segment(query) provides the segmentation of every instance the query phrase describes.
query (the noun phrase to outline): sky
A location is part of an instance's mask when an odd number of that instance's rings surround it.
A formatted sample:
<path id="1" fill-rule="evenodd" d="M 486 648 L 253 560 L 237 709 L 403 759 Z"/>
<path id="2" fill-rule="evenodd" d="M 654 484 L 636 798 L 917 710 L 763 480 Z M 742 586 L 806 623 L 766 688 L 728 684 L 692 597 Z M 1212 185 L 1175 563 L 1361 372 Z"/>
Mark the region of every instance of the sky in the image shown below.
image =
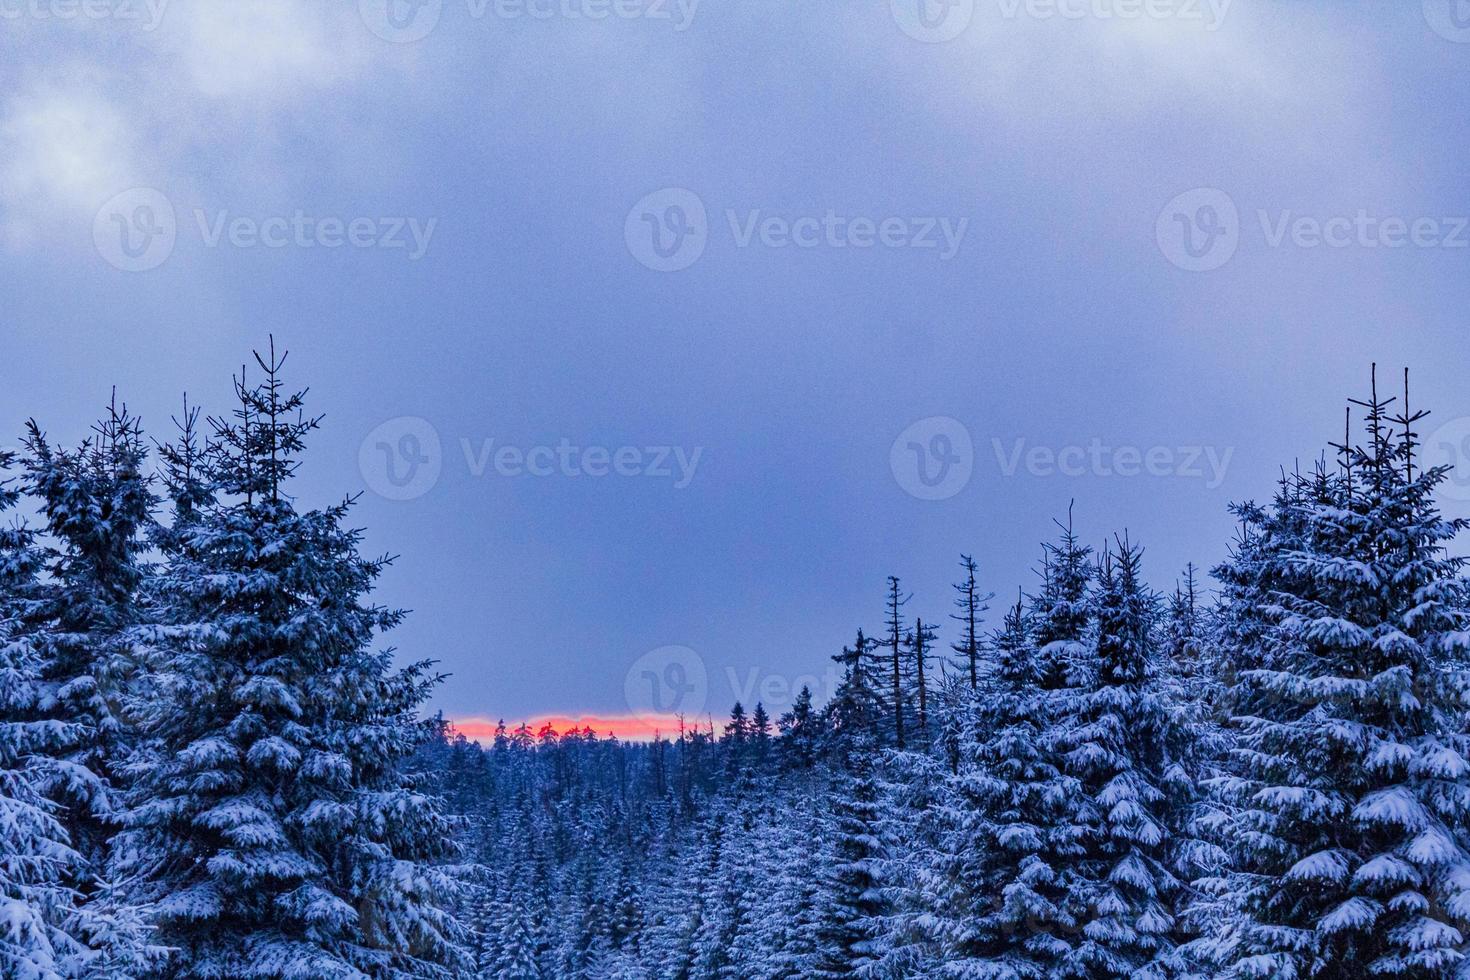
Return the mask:
<path id="1" fill-rule="evenodd" d="M 57 438 L 79 440 L 113 387 L 162 439 L 184 392 L 208 410 L 226 410 L 231 374 L 273 333 L 323 422 L 294 489 L 304 507 L 362 493 L 355 515 L 371 552 L 399 555 L 375 598 L 413 613 L 386 642 L 451 674 L 431 705 L 478 735 L 494 720 L 558 719 L 634 737 L 761 699 L 776 716 L 804 683 L 821 699 L 836 683 L 830 659 L 860 626 L 879 631 L 886 575 L 901 576 L 912 615 L 947 626 L 960 553 L 975 555 L 984 587 L 1011 601 L 1067 511 L 1088 544 L 1127 529 L 1157 588 L 1227 553 L 1230 501 L 1268 496 L 1278 470 L 1340 436 L 1344 399 L 1365 394 L 1372 362 L 1390 387 L 1408 366 L 1433 461 L 1454 465 L 1444 508 L 1470 517 L 1469 275 L 1470 5 L 1460 0 L 913 0 L 783 3 L 772 0 L 0 0 L 0 442 L 33 416 Z"/>

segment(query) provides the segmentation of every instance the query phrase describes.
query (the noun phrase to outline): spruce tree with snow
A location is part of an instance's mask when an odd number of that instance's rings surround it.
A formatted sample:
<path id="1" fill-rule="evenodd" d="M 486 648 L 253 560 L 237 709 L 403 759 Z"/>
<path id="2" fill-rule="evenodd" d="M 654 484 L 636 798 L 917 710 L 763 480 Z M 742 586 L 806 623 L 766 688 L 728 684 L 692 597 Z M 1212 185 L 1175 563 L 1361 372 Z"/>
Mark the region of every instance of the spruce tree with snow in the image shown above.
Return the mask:
<path id="1" fill-rule="evenodd" d="M 1069 899 L 1078 884 L 1072 865 L 1081 855 L 1080 782 L 1065 772 L 1055 753 L 1051 695 L 1041 688 L 1041 666 L 1023 606 L 1019 599 L 988 646 L 991 659 L 979 690 L 967 707 L 967 720 L 961 730 L 959 766 L 948 778 L 939 805 L 939 844 L 927 858 L 922 879 L 932 910 L 924 924 L 938 946 L 942 975 L 997 980 L 1025 980 L 1051 976 L 1054 965 L 1065 960 L 1075 948 L 1077 925 Z"/>
<path id="2" fill-rule="evenodd" d="M 978 688 L 982 655 L 984 614 L 989 610 L 988 601 L 994 598 L 994 593 L 981 593 L 976 578 L 977 564 L 971 555 L 961 555 L 961 566 L 965 573 L 964 578 L 953 586 L 956 593 L 954 603 L 958 611 L 949 617 L 959 622 L 959 637 L 950 646 L 958 657 L 956 665 L 966 677 L 972 692 Z"/>
<path id="3" fill-rule="evenodd" d="M 298 511 L 288 489 L 315 418 L 304 417 L 301 394 L 285 394 L 275 352 L 257 359 L 266 377 L 258 387 L 236 379 L 237 408 L 230 419 L 215 419 L 204 472 L 212 497 L 185 523 L 160 579 L 161 591 L 172 597 L 166 622 L 152 633 L 155 699 L 137 707 L 142 734 L 157 750 L 134 774 L 128 829 L 120 846 L 135 856 L 132 872 L 148 876 L 161 939 L 176 950 L 165 973 L 199 978 L 447 977 L 463 960 L 458 928 L 439 903 L 453 901 L 456 883 L 432 863 L 442 859 L 453 829 L 436 799 L 419 790 L 401 766 L 435 729 L 416 714 L 437 680 L 424 662 L 394 671 L 390 652 L 371 649 L 377 635 L 399 623 L 401 613 L 364 603 L 385 562 L 362 558 L 358 533 L 344 526 L 352 501 L 321 510 Z"/>
<path id="4" fill-rule="evenodd" d="M 880 804 L 873 869 L 882 910 L 869 922 L 868 964 L 862 969 L 862 976 L 889 978 L 927 975 L 942 959 L 943 945 L 931 927 L 935 917 L 931 877 L 926 874 L 928 857 L 942 847 L 942 808 L 947 775 L 942 758 L 928 751 L 888 752 L 879 771 Z"/>
<path id="5" fill-rule="evenodd" d="M 811 769 L 815 764 L 824 738 L 820 715 L 814 706 L 810 687 L 804 685 L 794 701 L 791 709 L 783 714 L 778 721 L 780 754 L 783 766 L 790 770 L 803 771 Z"/>
<path id="6" fill-rule="evenodd" d="M 1093 574 L 1091 548 L 1081 545 L 1074 531 L 1069 508 L 1067 525 L 1056 522 L 1061 531 L 1058 542 L 1043 545 L 1042 589 L 1033 599 L 1029 615 L 1038 648 L 1039 683 L 1048 690 L 1060 690 L 1070 685 L 1074 668 L 1083 663 L 1089 655 L 1084 635 L 1092 617 L 1087 591 Z"/>
<path id="7" fill-rule="evenodd" d="M 81 975 L 74 967 L 87 953 L 84 937 L 77 934 L 77 895 L 69 885 L 83 859 L 71 846 L 65 829 L 57 817 L 57 806 L 45 796 L 46 785 L 56 781 L 62 752 L 79 738 L 74 725 L 37 719 L 37 707 L 41 696 L 40 659 L 26 624 L 42 559 L 29 530 L 18 524 L 0 529 L 0 857 L 0 975 L 31 980 L 54 980 Z M 20 496 L 11 481 L 0 483 L 0 513 L 8 512 Z M 14 455 L 0 452 L 0 473 L 10 470 Z"/>
<path id="8" fill-rule="evenodd" d="M 902 616 L 902 607 L 912 598 L 902 593 L 899 578 L 889 575 L 886 608 L 886 624 L 888 635 L 884 642 L 888 652 L 889 663 L 888 708 L 891 713 L 894 736 L 893 742 L 900 751 L 906 747 L 906 710 L 903 677 L 903 647 L 905 631 Z"/>
<path id="9" fill-rule="evenodd" d="M 912 710 L 912 746 L 919 751 L 927 751 L 931 744 L 930 712 L 931 688 L 933 671 L 930 666 L 931 652 L 937 640 L 937 629 L 918 618 L 913 629 L 906 635 L 905 643 L 907 658 L 911 665 L 908 671 L 908 690 L 905 695 L 905 700 Z"/>
<path id="10" fill-rule="evenodd" d="M 142 908 L 115 879 L 113 839 L 126 816 L 117 783 L 136 746 L 121 707 L 139 695 L 143 666 L 136 654 L 132 632 L 139 623 L 138 601 L 148 570 L 143 557 L 153 519 L 154 497 L 144 467 L 147 456 L 141 426 L 114 397 L 92 434 L 75 451 L 54 447 L 34 421 L 27 425 L 24 486 L 44 520 L 48 545 L 44 550 L 46 579 L 27 608 L 29 642 L 39 664 L 30 718 L 50 723 L 57 763 L 39 768 L 47 796 L 58 804 L 56 815 L 81 859 L 69 865 L 67 881 L 81 904 L 74 928 L 86 941 L 83 971 L 93 978 L 127 978 L 147 971 L 163 952 L 150 944 Z"/>
<path id="11" fill-rule="evenodd" d="M 875 769 L 875 751 L 870 733 L 860 728 L 842 742 L 828 792 L 822 832 L 826 861 L 817 871 L 820 877 L 813 923 L 817 948 L 810 961 L 808 977 L 849 977 L 863 972 L 873 960 L 870 945 L 873 924 L 884 912 L 877 873 L 881 853 L 879 847 L 880 791 Z"/>
<path id="12" fill-rule="evenodd" d="M 1470 618 L 1461 559 L 1448 551 L 1463 522 L 1444 519 L 1433 497 L 1449 468 L 1417 469 L 1414 426 L 1424 413 L 1388 415 L 1392 399 L 1380 398 L 1375 385 L 1366 407 L 1366 445 L 1340 447 L 1339 466 L 1293 479 L 1270 508 L 1248 511 L 1252 549 L 1247 567 L 1237 562 L 1228 572 L 1235 621 L 1259 621 L 1258 630 L 1229 632 L 1226 655 L 1248 666 L 1235 672 L 1234 773 L 1217 786 L 1233 813 L 1235 873 L 1208 881 L 1240 913 L 1219 935 L 1198 945 L 1235 977 L 1448 977 L 1465 975 L 1465 941 L 1470 932 L 1470 747 L 1464 730 L 1470 687 L 1466 671 Z"/>
<path id="13" fill-rule="evenodd" d="M 1179 762 L 1180 735 L 1165 702 L 1152 643 L 1156 603 L 1140 576 L 1141 551 L 1124 538 L 1118 539 L 1116 554 L 1106 549 L 1099 560 L 1093 603 L 1096 622 L 1094 648 L 1083 669 L 1061 736 L 1066 769 L 1081 783 L 1084 855 L 1071 866 L 1084 883 L 1070 897 L 1071 914 L 1082 926 L 1074 949 L 1058 963 L 1059 976 L 1164 978 L 1181 970 L 1183 961 L 1176 950 L 1177 914 L 1185 889 L 1175 870 L 1174 810 L 1189 782 Z"/>
<path id="14" fill-rule="evenodd" d="M 873 750 L 883 736 L 881 731 L 886 705 L 880 690 L 886 666 L 878 656 L 879 646 L 859 629 L 853 646 L 844 648 L 832 659 L 842 666 L 842 680 L 823 713 L 827 724 L 820 727 L 826 754 L 835 759 L 844 759 L 856 746 L 861 745 Z M 810 691 L 805 688 L 795 708 L 803 712 L 809 711 L 811 702 Z M 811 725 L 808 721 L 799 727 L 793 725 L 791 731 L 802 731 Z"/>
<path id="15" fill-rule="evenodd" d="M 35 641 L 41 664 L 41 711 L 70 726 L 77 737 L 66 753 L 67 764 L 47 791 L 61 804 L 70 839 L 87 860 L 78 887 L 89 896 L 106 860 L 109 839 L 117 829 L 120 810 L 113 779 L 128 750 L 127 734 L 117 708 L 129 695 L 128 685 L 136 674 L 126 631 L 136 624 L 135 602 L 144 573 L 142 557 L 153 504 L 148 478 L 141 472 L 146 456 L 140 427 L 115 401 L 90 438 L 74 451 L 53 446 L 34 420 L 29 423 L 25 446 L 26 491 L 35 501 L 45 524 L 47 585 L 33 611 L 36 622 Z"/>

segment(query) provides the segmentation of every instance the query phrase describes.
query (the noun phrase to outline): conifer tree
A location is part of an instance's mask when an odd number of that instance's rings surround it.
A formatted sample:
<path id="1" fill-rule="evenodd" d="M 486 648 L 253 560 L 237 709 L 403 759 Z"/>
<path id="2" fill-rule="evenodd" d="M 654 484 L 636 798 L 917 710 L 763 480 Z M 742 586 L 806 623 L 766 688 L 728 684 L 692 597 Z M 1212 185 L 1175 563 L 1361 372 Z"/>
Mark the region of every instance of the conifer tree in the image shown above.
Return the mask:
<path id="1" fill-rule="evenodd" d="M 1075 948 L 1059 966 L 1078 977 L 1164 977 L 1179 969 L 1182 962 L 1175 949 L 1176 910 L 1182 903 L 1184 887 L 1176 874 L 1172 813 L 1187 778 L 1175 755 L 1180 741 L 1165 703 L 1152 642 L 1156 601 L 1140 580 L 1141 551 L 1124 538 L 1117 539 L 1116 555 L 1106 549 L 1100 558 L 1093 597 L 1096 625 L 1095 648 L 1087 663 L 1062 735 L 1067 770 L 1082 783 L 1085 855 L 1072 866 L 1084 882 L 1069 899 L 1082 930 Z"/>
<path id="2" fill-rule="evenodd" d="M 134 871 L 150 877 L 161 938 L 176 950 L 169 970 L 179 975 L 228 978 L 443 977 L 462 960 L 458 928 L 439 904 L 453 902 L 456 882 L 435 867 L 454 831 L 435 798 L 420 791 L 401 766 L 435 730 L 416 713 L 437 680 L 424 662 L 394 671 L 390 652 L 370 649 L 378 634 L 398 624 L 402 613 L 364 603 L 384 564 L 359 554 L 359 533 L 344 526 L 352 501 L 321 510 L 298 511 L 288 491 L 308 435 L 320 420 L 303 415 L 303 395 L 286 393 L 279 372 L 285 357 L 256 358 L 266 377 L 257 387 L 236 379 L 238 407 L 229 419 L 215 419 L 203 477 L 212 492 L 200 511 L 185 522 L 160 584 L 173 598 L 167 622 L 154 633 L 157 698 L 139 711 L 143 734 L 157 749 L 151 764 L 136 772 L 125 847 L 136 856 Z"/>
<path id="3" fill-rule="evenodd" d="M 813 705 L 813 698 L 809 687 L 804 685 L 794 701 L 790 711 L 783 713 L 778 722 L 780 737 L 780 756 L 786 768 L 800 771 L 809 769 L 815 764 L 823 738 L 820 717 Z"/>
<path id="4" fill-rule="evenodd" d="M 971 555 L 961 555 L 961 566 L 964 571 L 964 578 L 952 587 L 957 594 L 954 604 L 959 611 L 949 617 L 960 623 L 960 634 L 951 647 L 959 657 L 959 666 L 966 673 L 971 691 L 978 689 L 984 615 L 989 609 L 988 601 L 994 597 L 994 593 L 981 593 L 976 580 L 977 564 Z"/>
<path id="5" fill-rule="evenodd" d="M 147 456 L 139 422 L 113 399 L 106 415 L 79 449 L 67 450 L 53 446 L 34 420 L 27 424 L 25 487 L 40 511 L 51 546 L 45 548 L 47 586 L 32 611 L 37 626 L 36 645 L 41 665 L 42 701 L 47 715 L 72 727 L 75 737 L 47 792 L 60 804 L 70 840 L 85 859 L 76 886 L 88 900 L 99 887 L 108 855 L 108 843 L 122 816 L 114 779 L 130 748 L 121 707 L 137 674 L 128 633 L 137 622 L 136 601 L 145 572 L 142 556 L 154 502 L 143 466 Z"/>
<path id="6" fill-rule="evenodd" d="M 910 598 L 902 594 L 899 578 L 890 575 L 888 579 L 887 620 L 888 636 L 886 642 L 891 657 L 891 702 L 889 706 L 892 713 L 894 732 L 894 743 L 900 751 L 906 747 L 905 730 L 905 710 L 902 675 L 902 647 L 904 635 L 902 608 Z"/>
<path id="7" fill-rule="evenodd" d="M 1035 631 L 1040 671 L 1039 682 L 1046 690 L 1059 691 L 1070 686 L 1074 669 L 1088 658 L 1084 634 L 1090 623 L 1091 612 L 1088 600 L 1088 588 L 1092 575 L 1091 548 L 1081 545 L 1073 529 L 1070 508 L 1066 525 L 1057 522 L 1062 534 L 1057 542 L 1044 545 L 1043 588 L 1034 599 L 1029 618 Z"/>
<path id="8" fill-rule="evenodd" d="M 1237 872 L 1207 884 L 1222 887 L 1241 915 L 1199 946 L 1240 976 L 1448 977 L 1462 974 L 1465 935 L 1470 934 L 1470 750 L 1464 728 L 1470 685 L 1466 672 L 1467 609 L 1461 559 L 1447 550 L 1463 523 L 1442 518 L 1433 497 L 1448 468 L 1416 469 L 1414 426 L 1425 413 L 1388 414 L 1393 400 L 1380 397 L 1375 384 L 1366 409 L 1365 445 L 1339 445 L 1339 466 L 1292 479 L 1270 508 L 1247 511 L 1253 550 L 1226 571 L 1232 586 L 1230 620 L 1259 623 L 1258 630 L 1226 632 L 1227 655 L 1241 664 L 1230 699 L 1238 741 L 1232 774 L 1217 786 L 1234 811 L 1229 830 Z"/>
<path id="9" fill-rule="evenodd" d="M 1041 666 L 1023 606 L 1018 599 L 989 645 L 992 659 L 977 696 L 970 703 L 960 745 L 961 765 L 948 778 L 940 808 L 938 845 L 928 858 L 923 880 L 932 905 L 926 927 L 939 947 L 944 971 L 952 976 L 1023 979 L 1053 976 L 1053 968 L 1072 954 L 1079 926 L 1071 897 L 1081 882 L 1074 866 L 1083 853 L 1080 781 L 1067 773 L 1056 753 L 1050 695 L 1040 687 Z"/>
<path id="10" fill-rule="evenodd" d="M 913 714 L 916 749 L 927 750 L 930 746 L 929 707 L 931 692 L 928 665 L 931 658 L 930 651 L 937 640 L 937 630 L 918 619 L 913 630 L 906 635 L 905 643 L 911 666 L 907 672 L 913 689 L 905 698 L 913 707 Z"/>
<path id="11" fill-rule="evenodd" d="M 873 924 L 884 912 L 876 869 L 880 858 L 878 842 L 881 799 L 870 735 L 860 730 L 841 748 L 841 763 L 833 772 L 822 833 L 826 859 L 819 869 L 820 882 L 813 919 L 816 944 L 807 975 L 818 977 L 849 977 L 863 972 L 873 959 L 869 946 Z"/>
<path id="12" fill-rule="evenodd" d="M 35 601 L 36 575 L 43 562 L 30 531 L 21 524 L 0 528 L 0 856 L 0 975 L 55 980 L 81 974 L 75 966 L 86 959 L 87 946 L 78 931 L 76 895 L 67 883 L 75 878 L 83 857 L 73 849 L 53 803 L 45 796 L 45 786 L 58 780 L 59 756 L 80 737 L 71 724 L 37 720 L 37 708 L 41 697 L 40 660 L 26 622 L 30 605 Z M 20 497 L 12 481 L 0 482 L 0 513 L 8 512 Z M 13 454 L 0 452 L 0 474 L 13 466 Z"/>
<path id="13" fill-rule="evenodd" d="M 28 608 L 30 643 L 39 665 L 32 719 L 49 722 L 60 752 L 57 764 L 43 767 L 46 795 L 59 805 L 56 814 L 80 860 L 69 865 L 67 881 L 81 905 L 74 929 L 86 939 L 86 974 L 97 979 L 131 977 L 149 968 L 162 954 L 151 942 L 143 918 L 146 904 L 119 886 L 113 841 L 126 816 L 119 783 L 136 745 L 123 706 L 141 694 L 143 665 L 135 655 L 134 630 L 140 624 L 139 599 L 149 571 L 143 556 L 153 519 L 154 497 L 144 466 L 147 456 L 140 422 L 119 404 L 115 395 L 89 437 L 74 451 L 53 446 L 34 420 L 27 425 L 24 485 L 45 523 L 45 582 Z"/>

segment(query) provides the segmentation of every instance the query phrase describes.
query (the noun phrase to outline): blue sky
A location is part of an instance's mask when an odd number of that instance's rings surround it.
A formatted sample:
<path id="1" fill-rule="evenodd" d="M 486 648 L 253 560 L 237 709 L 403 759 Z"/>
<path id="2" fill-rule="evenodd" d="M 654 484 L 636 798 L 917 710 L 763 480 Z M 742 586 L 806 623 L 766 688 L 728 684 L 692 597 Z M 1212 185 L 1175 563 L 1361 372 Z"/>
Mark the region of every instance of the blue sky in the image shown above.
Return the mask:
<path id="1" fill-rule="evenodd" d="M 723 713 L 738 693 L 778 702 L 800 678 L 817 679 L 859 623 L 877 630 L 885 575 L 903 576 L 918 616 L 945 618 L 960 551 L 976 554 L 986 587 L 1011 596 L 1071 499 L 1085 540 L 1125 528 L 1146 546 L 1149 577 L 1164 587 L 1186 561 L 1215 562 L 1229 540 L 1228 500 L 1267 494 L 1276 469 L 1338 435 L 1343 397 L 1363 391 L 1370 361 L 1415 371 L 1415 400 L 1433 408 L 1434 452 L 1457 463 L 1470 430 L 1464 384 L 1469 247 L 1465 110 L 1470 90 L 1470 10 L 1463 4 L 1142 0 L 907 0 L 862 4 L 647 0 L 465 1 L 326 3 L 0 0 L 0 295 L 7 353 L 0 407 L 8 438 L 33 414 L 56 435 L 78 438 L 113 384 L 159 433 L 184 390 L 207 407 L 224 407 L 231 371 L 273 330 L 325 419 L 297 489 L 307 505 L 365 490 L 358 514 L 373 549 L 401 554 L 379 598 L 415 610 L 393 642 L 453 672 L 436 703 L 454 717 L 617 716 L 672 707 Z M 650 675 L 687 693 L 653 705 Z"/>

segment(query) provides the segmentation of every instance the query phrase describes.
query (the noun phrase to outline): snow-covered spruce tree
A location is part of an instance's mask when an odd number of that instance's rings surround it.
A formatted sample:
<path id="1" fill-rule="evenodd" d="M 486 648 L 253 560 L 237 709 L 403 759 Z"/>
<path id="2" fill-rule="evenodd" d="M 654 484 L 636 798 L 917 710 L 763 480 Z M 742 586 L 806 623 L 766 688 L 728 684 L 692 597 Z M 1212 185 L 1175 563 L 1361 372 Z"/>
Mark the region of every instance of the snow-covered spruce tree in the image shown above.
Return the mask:
<path id="1" fill-rule="evenodd" d="M 887 752 L 878 771 L 881 801 L 873 866 L 882 911 L 867 926 L 872 937 L 867 950 L 871 960 L 861 975 L 882 978 L 926 975 L 941 959 L 942 946 L 930 926 L 935 916 L 926 860 L 939 846 L 943 827 L 940 816 L 947 773 L 943 757 L 927 751 L 894 751 Z"/>
<path id="2" fill-rule="evenodd" d="M 815 765 L 825 737 L 821 715 L 814 706 L 809 686 L 804 685 L 794 701 L 791 709 L 783 714 L 778 721 L 779 739 L 777 752 L 783 770 L 800 773 L 808 771 Z"/>
<path id="3" fill-rule="evenodd" d="M 40 664 L 34 718 L 51 721 L 53 734 L 66 732 L 57 765 L 46 768 L 45 793 L 59 805 L 57 813 L 82 860 L 72 865 L 67 880 L 81 903 L 75 926 L 88 948 L 81 965 L 89 978 L 130 977 L 146 972 L 163 954 L 151 944 L 139 904 L 113 878 L 113 840 L 125 817 L 118 779 L 136 746 L 122 707 L 138 695 L 144 667 L 134 653 L 133 631 L 140 621 L 138 599 L 149 570 L 143 557 L 153 519 L 151 480 L 143 471 L 147 456 L 140 424 L 114 397 L 101 421 L 76 451 L 54 447 L 33 420 L 27 427 L 24 486 L 44 519 L 46 580 L 29 609 L 32 642 Z"/>
<path id="4" fill-rule="evenodd" d="M 905 704 L 904 693 L 903 649 L 904 631 L 902 608 L 912 597 L 902 594 L 900 581 L 897 577 L 889 576 L 886 604 L 886 618 L 887 636 L 883 642 L 887 650 L 888 665 L 886 682 L 888 701 L 888 709 L 891 713 L 893 730 L 893 743 L 900 751 L 906 747 L 906 713 L 911 712 L 913 708 Z"/>
<path id="5" fill-rule="evenodd" d="M 1470 750 L 1464 730 L 1470 687 L 1465 665 L 1470 623 L 1461 559 L 1446 552 L 1462 523 L 1442 518 L 1432 498 L 1447 469 L 1415 469 L 1413 426 L 1424 413 L 1390 416 L 1375 387 L 1367 408 L 1366 446 L 1341 448 L 1340 466 L 1295 479 L 1270 509 L 1253 512 L 1251 567 L 1228 570 L 1237 585 L 1229 601 L 1251 603 L 1264 622 L 1246 646 L 1225 653 L 1251 667 L 1236 672 L 1236 775 L 1219 783 L 1220 793 L 1237 808 L 1231 826 L 1237 872 L 1208 884 L 1223 889 L 1239 916 L 1212 942 L 1200 944 L 1236 977 L 1447 977 L 1464 975 L 1466 937 L 1470 935 Z"/>
<path id="6" fill-rule="evenodd" d="M 401 764 L 434 730 L 416 714 L 436 680 L 423 662 L 394 672 L 390 652 L 370 649 L 378 634 L 398 623 L 401 613 L 363 603 L 384 563 L 361 557 L 358 532 L 343 527 L 351 503 L 299 513 L 287 491 L 308 435 L 319 420 L 302 416 L 303 396 L 284 394 L 273 349 L 258 387 L 236 380 L 239 405 L 231 419 L 215 420 L 203 472 L 214 496 L 185 524 L 159 583 L 172 598 L 166 624 L 153 632 L 156 697 L 138 709 L 142 733 L 158 750 L 135 777 L 123 846 L 150 880 L 160 938 L 176 950 L 163 974 L 203 978 L 445 977 L 461 960 L 457 926 L 438 905 L 453 899 L 454 882 L 434 866 L 453 830 L 435 798 L 419 791 Z"/>
<path id="7" fill-rule="evenodd" d="M 1081 545 L 1073 531 L 1070 509 L 1067 524 L 1058 523 L 1061 533 L 1058 542 L 1045 544 L 1042 573 L 1043 585 L 1038 595 L 1034 596 L 1028 618 L 1037 645 L 1038 683 L 1049 692 L 1062 692 L 1072 684 L 1074 671 L 1090 656 L 1084 638 L 1092 616 L 1087 590 L 1093 573 L 1091 548 Z"/>
<path id="8" fill-rule="evenodd" d="M 934 645 L 937 641 L 937 629 L 918 618 L 913 629 L 906 634 L 904 644 L 905 659 L 907 663 L 904 700 L 910 711 L 909 739 L 911 748 L 919 752 L 927 752 L 932 743 L 933 732 L 930 726 L 930 711 L 935 670 L 932 665 Z"/>
<path id="9" fill-rule="evenodd" d="M 930 913 L 914 920 L 939 952 L 929 971 L 917 974 L 1009 980 L 1044 977 L 1073 951 L 1077 924 L 1067 902 L 1076 885 L 1070 866 L 1082 853 L 1079 836 L 1080 783 L 1064 772 L 1052 748 L 1051 692 L 1042 690 L 1040 662 L 1022 604 L 1018 599 L 989 643 L 980 687 L 966 707 L 966 722 L 959 729 L 958 764 L 943 785 L 937 808 L 937 846 L 922 858 L 918 876 Z"/>
<path id="10" fill-rule="evenodd" d="M 977 690 L 984 642 L 982 631 L 984 615 L 989 609 L 988 601 L 994 598 L 994 593 L 981 593 L 976 578 L 977 564 L 971 555 L 961 555 L 961 566 L 965 573 L 964 579 L 953 586 L 956 596 L 954 603 L 958 611 L 949 617 L 959 623 L 959 636 L 950 646 L 957 656 L 955 664 L 966 678 L 972 691 Z"/>
<path id="11" fill-rule="evenodd" d="M 43 789 L 57 780 L 58 756 L 80 738 L 73 725 L 36 719 L 40 692 L 40 661 L 26 622 L 35 596 L 35 577 L 43 562 L 30 531 L 19 524 L 0 528 L 0 976 L 46 980 L 82 975 L 75 967 L 88 951 L 77 931 L 76 893 L 68 886 L 81 862 Z M 0 514 L 10 510 L 19 498 L 13 482 L 0 483 Z M 11 469 L 14 455 L 0 452 L 0 474 Z"/>
<path id="12" fill-rule="evenodd" d="M 65 807 L 67 830 L 94 873 L 102 868 L 120 813 L 112 779 L 130 747 L 119 709 L 137 672 L 127 631 L 137 622 L 135 601 L 146 570 L 142 558 L 153 509 L 153 494 L 143 469 L 147 456 L 140 425 L 114 398 L 106 417 L 95 427 L 94 434 L 75 451 L 54 447 L 34 421 L 27 424 L 25 489 L 35 501 L 45 523 L 48 588 L 36 610 L 46 708 L 54 717 L 74 725 L 79 737 L 66 756 L 70 766 L 51 792 Z"/>
<path id="13" fill-rule="evenodd" d="M 871 686 L 879 671 L 879 659 L 869 659 L 873 647 L 860 630 L 854 647 L 845 649 L 837 659 L 844 665 L 844 678 L 827 709 L 828 727 L 824 764 L 819 837 L 814 846 L 820 858 L 813 870 L 818 879 L 811 925 L 816 947 L 806 964 L 808 976 L 851 976 L 867 967 L 872 959 L 869 946 L 874 923 L 885 912 L 878 880 L 881 793 L 877 773 L 879 740 L 886 722 L 881 698 Z M 884 651 L 884 661 L 891 655 L 891 645 Z"/>
<path id="14" fill-rule="evenodd" d="M 1117 539 L 1117 554 L 1107 550 L 1101 555 L 1092 599 L 1096 624 L 1094 649 L 1085 666 L 1062 737 L 1066 770 L 1081 782 L 1085 854 L 1071 868 L 1084 881 L 1069 897 L 1071 913 L 1082 926 L 1074 949 L 1056 964 L 1058 975 L 1081 977 L 1164 977 L 1180 970 L 1183 961 L 1176 951 L 1176 916 L 1185 888 L 1175 871 L 1176 849 L 1173 815 L 1190 783 L 1178 760 L 1182 739 L 1165 702 L 1152 643 L 1156 602 L 1140 577 L 1141 551 L 1125 538 Z"/>
<path id="15" fill-rule="evenodd" d="M 805 787 L 782 793 L 758 825 L 750 856 L 758 863 L 759 877 L 749 883 L 745 897 L 749 910 L 748 927 L 735 938 L 731 959 L 743 977 L 783 980 L 808 976 L 816 946 L 812 924 L 819 882 L 812 868 L 815 847 L 821 842 L 816 815 L 819 807 Z"/>

